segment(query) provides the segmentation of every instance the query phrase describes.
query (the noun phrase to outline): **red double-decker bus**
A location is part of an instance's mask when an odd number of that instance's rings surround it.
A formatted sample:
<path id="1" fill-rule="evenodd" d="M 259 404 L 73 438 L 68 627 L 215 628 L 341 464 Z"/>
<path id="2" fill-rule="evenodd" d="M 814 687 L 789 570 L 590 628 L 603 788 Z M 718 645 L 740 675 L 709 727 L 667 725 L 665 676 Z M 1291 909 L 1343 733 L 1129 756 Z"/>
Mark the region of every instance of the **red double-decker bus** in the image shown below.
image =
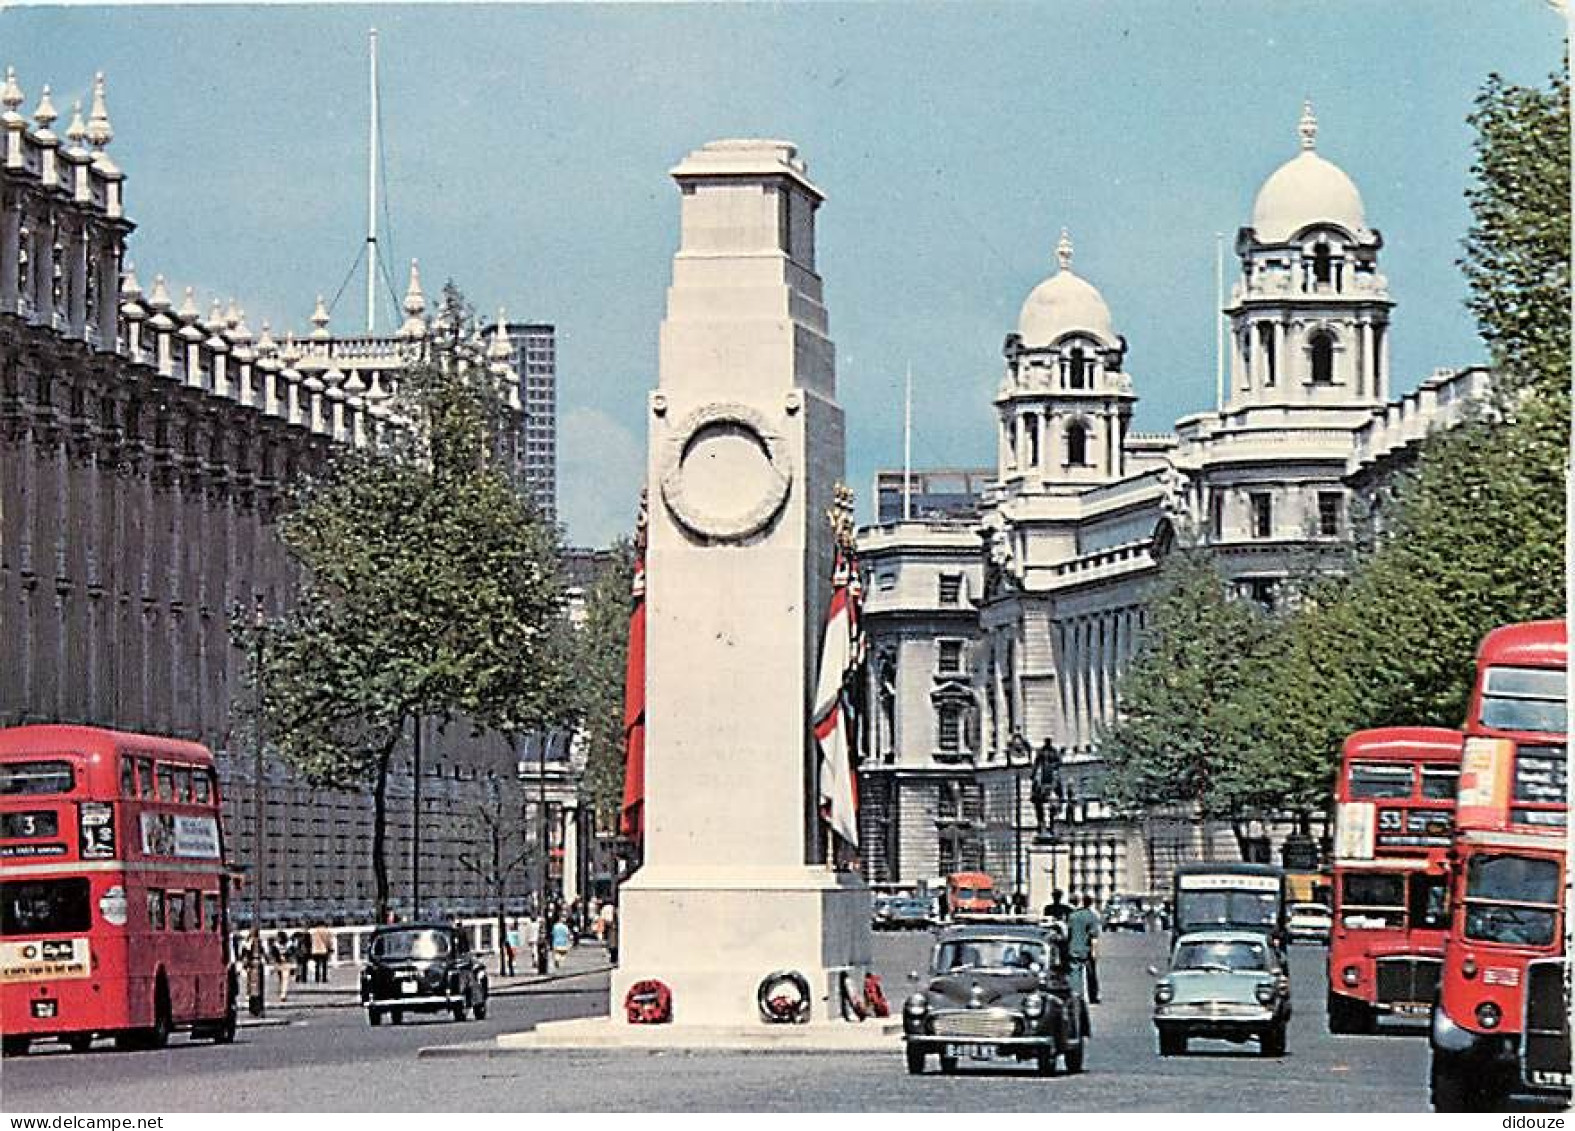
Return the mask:
<path id="1" fill-rule="evenodd" d="M 1455 804 L 1463 738 L 1459 732 L 1434 727 L 1397 727 L 1358 731 L 1345 741 L 1337 788 L 1333 923 L 1328 960 L 1327 1023 L 1332 1034 L 1370 1032 L 1380 1016 L 1425 1020 L 1436 994 L 1447 931 L 1448 855 L 1453 838 Z"/>
<path id="2" fill-rule="evenodd" d="M 0 1025 L 6 1055 L 22 1054 L 37 1039 L 53 1036 L 82 1051 L 98 1036 L 113 1036 L 120 1047 L 161 1047 L 177 1026 L 224 1043 L 234 1038 L 236 1025 L 235 988 L 227 957 L 227 892 L 218 788 L 211 752 L 196 743 L 84 727 L 47 725 L 0 730 Z"/>
<path id="3" fill-rule="evenodd" d="M 1511 1093 L 1529 1093 L 1568 1103 L 1571 1094 L 1569 1006 L 1563 899 L 1567 830 L 1567 626 L 1562 620 L 1506 626 L 1490 633 L 1481 644 L 1467 722 L 1451 872 L 1451 923 L 1439 996 L 1431 1021 L 1431 1093 L 1436 1110 L 1495 1110 Z"/>

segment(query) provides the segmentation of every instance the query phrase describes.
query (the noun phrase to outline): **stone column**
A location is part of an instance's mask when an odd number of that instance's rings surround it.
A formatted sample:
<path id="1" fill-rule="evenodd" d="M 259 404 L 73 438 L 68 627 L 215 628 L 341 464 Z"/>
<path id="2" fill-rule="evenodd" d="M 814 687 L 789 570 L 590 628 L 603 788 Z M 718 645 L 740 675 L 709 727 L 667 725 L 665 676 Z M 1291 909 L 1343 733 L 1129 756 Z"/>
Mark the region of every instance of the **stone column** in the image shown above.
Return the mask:
<path id="1" fill-rule="evenodd" d="M 833 553 L 826 516 L 844 461 L 843 416 L 835 398 L 834 356 L 815 261 L 814 213 L 823 199 L 791 145 L 782 141 L 716 141 L 690 154 L 672 173 L 681 188 L 681 234 L 660 341 L 660 381 L 649 402 L 651 510 L 647 577 L 647 696 L 645 865 L 622 888 L 621 964 L 611 986 L 614 1022 L 630 984 L 655 977 L 672 988 L 675 1026 L 760 1027 L 756 995 L 761 978 L 775 969 L 798 970 L 811 984 L 811 1024 L 839 1020 L 841 975 L 861 980 L 870 958 L 868 895 L 861 879 L 823 866 L 815 771 L 818 760 L 809 725 Z"/>

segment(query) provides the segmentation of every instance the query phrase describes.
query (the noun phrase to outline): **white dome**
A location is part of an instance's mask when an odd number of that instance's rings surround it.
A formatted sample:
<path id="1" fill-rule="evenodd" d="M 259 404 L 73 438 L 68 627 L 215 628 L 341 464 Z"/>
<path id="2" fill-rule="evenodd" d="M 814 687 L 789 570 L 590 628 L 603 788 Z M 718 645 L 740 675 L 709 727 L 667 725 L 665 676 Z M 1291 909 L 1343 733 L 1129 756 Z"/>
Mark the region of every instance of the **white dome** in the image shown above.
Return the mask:
<path id="1" fill-rule="evenodd" d="M 1365 212 L 1359 191 L 1346 173 L 1334 164 L 1318 155 L 1314 149 L 1317 127 L 1310 105 L 1305 107 L 1300 124 L 1302 151 L 1275 171 L 1260 188 L 1254 203 L 1252 225 L 1260 243 L 1286 243 L 1300 230 L 1317 223 L 1335 224 L 1355 235 L 1366 231 Z"/>
<path id="2" fill-rule="evenodd" d="M 1117 341 L 1108 307 L 1098 289 L 1070 269 L 1071 243 L 1064 229 L 1058 251 L 1060 271 L 1034 288 L 1023 304 L 1019 317 L 1018 334 L 1023 345 L 1030 348 L 1049 346 L 1068 333 L 1079 331 L 1093 335 L 1109 346 Z"/>

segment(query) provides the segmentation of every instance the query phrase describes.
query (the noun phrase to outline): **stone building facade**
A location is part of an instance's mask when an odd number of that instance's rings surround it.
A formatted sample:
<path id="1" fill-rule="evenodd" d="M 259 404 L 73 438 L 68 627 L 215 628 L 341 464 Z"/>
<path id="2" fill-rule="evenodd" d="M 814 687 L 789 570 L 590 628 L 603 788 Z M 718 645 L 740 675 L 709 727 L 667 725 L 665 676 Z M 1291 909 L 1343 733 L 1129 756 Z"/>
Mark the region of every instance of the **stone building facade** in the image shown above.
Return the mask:
<path id="1" fill-rule="evenodd" d="M 0 671 L 0 726 L 46 721 L 75 722 L 196 739 L 216 751 L 227 808 L 227 856 L 243 868 L 257 860 L 252 749 L 236 712 L 243 661 L 230 640 L 230 616 L 238 609 L 280 614 L 291 600 L 295 575 L 272 525 L 286 490 L 340 446 L 373 444 L 401 422 L 395 399 L 402 370 L 425 353 L 429 324 L 418 272 L 413 263 L 401 329 L 388 337 L 336 337 L 321 299 L 302 338 L 252 330 L 234 301 L 201 311 L 191 287 L 177 303 L 162 275 L 145 289 L 126 258 L 133 225 L 125 212 L 125 177 L 108 152 L 113 135 L 100 76 L 86 118 L 77 106 L 63 137 L 47 86 L 27 118 L 21 86 L 10 68 L 0 92 L 0 625 L 8 645 Z M 265 919 L 370 914 L 370 802 L 361 795 L 315 790 L 272 761 L 265 771 Z M 474 809 L 499 791 L 520 791 L 521 755 L 496 735 L 471 737 L 467 726 L 430 734 L 422 772 L 424 902 L 457 913 L 488 909 L 491 898 L 457 860 L 474 838 Z M 395 892 L 406 892 L 412 839 L 413 782 L 408 761 L 391 784 L 390 861 Z M 497 334 L 483 352 L 516 410 L 521 408 L 506 339 Z M 549 806 L 556 844 L 574 793 L 555 786 Z M 545 770 L 555 784 L 569 755 L 562 742 Z"/>
<path id="2" fill-rule="evenodd" d="M 1005 368 L 996 398 L 998 466 L 971 533 L 958 526 L 942 538 L 917 524 L 868 528 L 860 547 L 873 572 L 885 561 L 924 562 L 939 537 L 961 563 L 973 536 L 982 591 L 970 607 L 938 618 L 921 581 L 897 603 L 882 604 L 878 582 L 869 594 L 871 620 L 903 621 L 905 649 L 925 668 L 924 649 L 949 636 L 967 640 L 975 678 L 955 696 L 979 739 L 961 759 L 943 759 L 923 740 L 893 757 L 913 774 L 947 772 L 976 796 L 970 827 L 980 840 L 978 856 L 1000 885 L 1043 892 L 1050 882 L 1102 898 L 1119 891 L 1162 893 L 1177 862 L 1206 853 L 1235 856 L 1233 837 L 1174 815 L 1156 816 L 1139 828 L 1116 818 L 1103 797 L 1098 731 L 1115 716 L 1117 680 L 1136 651 L 1145 616 L 1145 589 L 1178 537 L 1207 546 L 1242 597 L 1272 604 L 1284 579 L 1307 569 L 1329 568 L 1352 538 L 1353 499 L 1389 465 L 1405 460 L 1431 428 L 1446 427 L 1487 388 L 1488 374 L 1476 368 L 1436 373 L 1406 396 L 1391 400 L 1388 337 L 1393 303 L 1380 267 L 1381 235 L 1368 225 L 1361 196 L 1347 174 L 1316 152 L 1317 123 L 1308 107 L 1299 125 L 1300 150 L 1265 181 L 1235 245 L 1240 274 L 1223 314 L 1229 319 L 1230 362 L 1218 409 L 1180 419 L 1171 434 L 1144 435 L 1130 425 L 1142 378 L 1125 370 L 1126 340 L 1098 288 L 1074 272 L 1072 240 L 1062 231 L 1057 271 L 1031 291 L 1004 349 Z M 1054 853 L 1033 853 L 1026 751 L 1049 747 L 1062 761 L 1071 799 L 1060 811 Z M 902 844 L 937 836 L 929 827 L 885 834 Z M 887 777 L 877 745 L 865 781 Z M 911 697 L 897 702 L 925 722 L 928 705 Z"/>

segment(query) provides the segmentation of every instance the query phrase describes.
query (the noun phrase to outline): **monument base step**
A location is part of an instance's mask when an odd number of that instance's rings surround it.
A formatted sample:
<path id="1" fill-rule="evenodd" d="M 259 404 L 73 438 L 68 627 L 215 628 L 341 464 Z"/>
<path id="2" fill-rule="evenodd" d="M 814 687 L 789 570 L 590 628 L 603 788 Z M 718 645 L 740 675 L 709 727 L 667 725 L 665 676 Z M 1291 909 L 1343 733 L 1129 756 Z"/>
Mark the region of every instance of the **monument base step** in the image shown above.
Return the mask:
<path id="1" fill-rule="evenodd" d="M 532 1030 L 498 1035 L 495 1043 L 500 1050 L 564 1049 L 695 1050 L 841 1052 L 877 1051 L 894 1053 L 900 1048 L 901 1020 L 896 1018 L 797 1025 L 703 1025 L 663 1024 L 631 1025 L 619 1019 L 603 1017 L 543 1023 Z"/>

